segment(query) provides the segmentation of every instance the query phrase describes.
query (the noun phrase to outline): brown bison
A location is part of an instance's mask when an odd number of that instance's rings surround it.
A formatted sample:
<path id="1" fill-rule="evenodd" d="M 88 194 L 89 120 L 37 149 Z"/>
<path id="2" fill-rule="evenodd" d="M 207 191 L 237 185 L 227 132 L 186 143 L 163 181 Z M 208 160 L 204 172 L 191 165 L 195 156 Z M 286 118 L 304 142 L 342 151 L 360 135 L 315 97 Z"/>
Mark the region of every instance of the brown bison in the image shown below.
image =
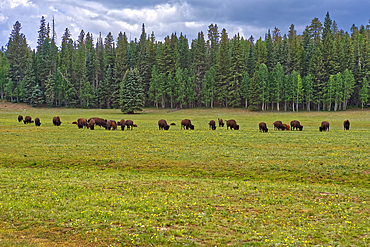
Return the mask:
<path id="1" fill-rule="evenodd" d="M 167 124 L 166 120 L 162 119 L 158 121 L 159 130 L 168 130 L 170 126 Z"/>
<path id="2" fill-rule="evenodd" d="M 124 131 L 125 125 L 125 121 L 126 120 L 122 119 L 118 122 L 119 123 L 117 124 L 121 126 L 121 130 Z"/>
<path id="3" fill-rule="evenodd" d="M 286 128 L 281 121 L 276 121 L 273 123 L 275 131 L 276 129 L 279 130 L 285 130 Z"/>
<path id="4" fill-rule="evenodd" d="M 237 130 L 239 130 L 239 125 L 237 125 L 235 120 L 234 119 L 228 120 L 226 124 L 227 124 L 227 131 L 230 126 L 231 131 L 232 129 Z"/>
<path id="5" fill-rule="evenodd" d="M 107 120 L 105 119 L 100 118 L 96 117 L 92 118 L 91 117 L 88 121 L 88 124 L 91 120 L 95 120 L 95 125 L 97 125 L 101 127 L 104 127 L 106 130 L 107 126 Z"/>
<path id="6" fill-rule="evenodd" d="M 35 118 L 34 123 L 35 121 L 35 126 L 40 126 L 41 124 L 40 119 L 39 118 Z"/>
<path id="7" fill-rule="evenodd" d="M 89 119 L 88 125 L 87 128 L 91 129 L 89 130 L 94 130 L 95 122 L 95 120 L 93 119 Z"/>
<path id="8" fill-rule="evenodd" d="M 224 127 L 224 124 L 223 119 L 218 119 L 219 125 L 219 127 Z"/>
<path id="9" fill-rule="evenodd" d="M 191 128 L 189 129 L 194 130 L 194 125 L 191 124 L 191 120 L 187 119 L 185 119 L 181 121 L 181 130 L 182 128 L 186 129 L 185 128 L 187 129 Z"/>
<path id="10" fill-rule="evenodd" d="M 53 118 L 53 124 L 56 126 L 60 126 L 62 122 L 60 121 L 60 117 L 58 116 L 54 117 Z"/>
<path id="11" fill-rule="evenodd" d="M 137 125 L 134 125 L 132 120 L 127 120 L 126 119 L 125 124 L 127 128 L 128 129 L 132 130 L 134 128 L 132 127 L 137 127 Z"/>
<path id="12" fill-rule="evenodd" d="M 171 123 L 170 125 L 175 125 L 173 126 L 177 125 L 175 123 Z"/>
<path id="13" fill-rule="evenodd" d="M 319 126 L 319 131 L 322 132 L 323 131 L 327 131 L 325 130 L 329 131 L 329 122 L 325 121 L 324 120 L 321 124 L 320 128 Z"/>
<path id="14" fill-rule="evenodd" d="M 88 125 L 87 120 L 84 118 L 79 118 L 77 122 L 77 125 L 79 129 L 84 128 L 82 127 L 87 127 Z"/>
<path id="15" fill-rule="evenodd" d="M 212 119 L 209 123 L 209 129 L 216 130 L 216 122 L 213 120 Z"/>
<path id="16" fill-rule="evenodd" d="M 345 120 L 343 124 L 344 126 L 344 130 L 349 130 L 350 126 L 350 124 L 349 120 Z"/>
<path id="17" fill-rule="evenodd" d="M 293 130 L 297 130 L 302 131 L 303 127 L 300 123 L 299 121 L 295 120 L 294 120 L 290 122 L 292 132 Z"/>
<path id="18" fill-rule="evenodd" d="M 259 122 L 259 131 L 261 132 L 262 130 L 263 133 L 268 132 L 268 130 L 267 126 L 265 122 L 261 122 L 260 124 Z"/>
<path id="19" fill-rule="evenodd" d="M 286 124 L 283 124 L 285 130 L 290 130 L 290 126 Z"/>
<path id="20" fill-rule="evenodd" d="M 21 122 L 23 120 L 23 116 L 19 115 L 18 118 L 18 122 Z"/>
<path id="21" fill-rule="evenodd" d="M 114 131 L 117 127 L 117 124 L 115 120 L 108 120 L 106 123 L 106 129 L 109 130 L 112 128 Z M 113 127 L 114 126 L 116 127 Z"/>
<path id="22" fill-rule="evenodd" d="M 30 116 L 26 116 L 23 121 L 24 123 L 25 124 L 32 123 L 32 118 Z"/>

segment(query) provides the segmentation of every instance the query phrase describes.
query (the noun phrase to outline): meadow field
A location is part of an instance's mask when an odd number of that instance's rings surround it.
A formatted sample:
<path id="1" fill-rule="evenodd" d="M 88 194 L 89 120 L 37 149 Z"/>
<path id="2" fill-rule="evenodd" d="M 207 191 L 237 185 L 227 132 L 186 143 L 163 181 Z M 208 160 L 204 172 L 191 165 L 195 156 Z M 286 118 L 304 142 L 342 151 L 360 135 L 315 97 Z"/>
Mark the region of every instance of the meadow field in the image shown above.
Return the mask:
<path id="1" fill-rule="evenodd" d="M 147 108 L 140 114 L 124 115 L 118 110 L 52 108 L 32 108 L 23 104 L 13 104 L 2 101 L 0 105 L 0 246 L 287 246 L 370 246 L 370 110 L 352 110 L 337 112 L 253 112 L 243 109 L 202 108 L 178 110 Z M 139 126 L 131 130 L 108 131 L 97 126 L 95 130 L 79 129 L 71 123 L 81 117 L 99 117 L 116 120 L 131 119 Z M 240 126 L 240 130 L 233 131 L 218 127 L 215 131 L 209 130 L 208 122 L 218 118 L 235 119 Z M 271 123 L 277 120 L 288 124 L 293 120 L 299 120 L 304 127 L 302 131 L 275 131 Z M 40 127 L 30 124 L 26 125 L 17 121 L 18 115 L 39 117 L 42 123 Z M 159 131 L 157 123 L 161 118 L 177 124 L 166 131 Z M 191 119 L 196 130 L 180 130 L 180 121 L 186 118 Z M 330 132 L 319 132 L 319 126 L 325 120 L 330 122 Z M 258 124 L 263 121 L 268 124 L 269 133 L 259 133 Z M 52 125 L 53 116 L 60 116 L 62 124 L 58 127 Z M 350 131 L 343 131 L 343 122 L 346 118 L 351 121 Z"/>

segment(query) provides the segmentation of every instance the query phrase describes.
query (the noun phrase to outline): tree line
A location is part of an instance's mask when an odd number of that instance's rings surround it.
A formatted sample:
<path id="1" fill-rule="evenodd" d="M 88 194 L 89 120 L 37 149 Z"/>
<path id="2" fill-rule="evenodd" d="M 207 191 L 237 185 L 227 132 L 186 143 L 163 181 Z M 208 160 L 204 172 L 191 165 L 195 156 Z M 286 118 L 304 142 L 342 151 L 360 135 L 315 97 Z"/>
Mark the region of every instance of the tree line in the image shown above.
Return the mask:
<path id="1" fill-rule="evenodd" d="M 126 33 L 120 32 L 115 40 L 111 32 L 103 39 L 101 35 L 95 40 L 91 34 L 82 31 L 74 42 L 69 31 L 66 27 L 59 47 L 55 44 L 56 37 L 53 20 L 51 25 L 41 18 L 36 49 L 30 50 L 25 36 L 21 31 L 21 24 L 17 21 L 14 25 L 5 49 L 0 52 L 0 97 L 13 102 L 24 102 L 34 106 L 45 104 L 51 107 L 58 106 L 90 108 L 116 108 L 126 112 L 140 111 L 144 106 L 171 108 L 216 107 L 244 107 L 254 110 L 282 110 L 286 111 L 313 110 L 344 110 L 349 106 L 355 107 L 366 104 L 369 98 L 370 46 L 370 25 L 357 27 L 353 24 L 349 33 L 339 29 L 327 12 L 323 25 L 318 18 L 314 18 L 301 35 L 297 33 L 292 23 L 287 34 L 282 35 L 280 30 L 276 27 L 262 38 L 255 40 L 252 35 L 246 40 L 238 34 L 230 38 L 225 29 L 219 30 L 217 24 L 208 25 L 207 39 L 202 31 L 190 43 L 184 34 L 172 34 L 157 42 L 153 31 L 149 36 L 143 23 L 140 39 L 128 40 Z"/>

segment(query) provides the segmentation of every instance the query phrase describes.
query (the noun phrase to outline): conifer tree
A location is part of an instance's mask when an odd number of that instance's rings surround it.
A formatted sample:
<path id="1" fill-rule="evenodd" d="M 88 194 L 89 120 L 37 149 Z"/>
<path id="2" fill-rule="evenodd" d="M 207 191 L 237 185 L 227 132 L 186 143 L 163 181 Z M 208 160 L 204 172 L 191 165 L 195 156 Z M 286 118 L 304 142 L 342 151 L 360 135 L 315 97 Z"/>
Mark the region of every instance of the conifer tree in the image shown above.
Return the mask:
<path id="1" fill-rule="evenodd" d="M 241 82 L 241 96 L 244 100 L 245 104 L 245 108 L 248 108 L 249 90 L 250 83 L 250 79 L 249 75 L 247 71 L 245 71 L 243 78 Z"/>
<path id="2" fill-rule="evenodd" d="M 207 71 L 206 72 L 203 81 L 202 88 L 202 92 L 203 98 L 202 102 L 204 103 L 206 107 L 210 107 L 213 108 L 214 104 L 214 100 L 217 92 L 216 87 L 216 71 L 213 66 Z"/>
<path id="3" fill-rule="evenodd" d="M 241 82 L 243 79 L 245 69 L 245 65 L 242 52 L 242 48 L 239 34 L 237 34 L 234 38 L 235 44 L 232 50 L 233 55 L 231 59 L 231 65 L 230 69 L 231 69 L 230 73 L 231 77 L 229 80 L 229 85 L 227 86 L 228 94 L 228 103 L 230 107 L 239 107 L 241 103 L 241 90 L 240 86 Z"/>
<path id="4" fill-rule="evenodd" d="M 115 83 L 113 88 L 112 99 L 112 106 L 115 108 L 119 108 L 120 96 L 120 86 L 124 76 L 128 68 L 127 53 L 128 44 L 126 34 L 121 32 L 120 32 L 118 36 L 116 50 L 116 56 L 115 61 L 116 63 L 114 69 L 114 76 L 113 80 L 115 80 Z"/>
<path id="5" fill-rule="evenodd" d="M 362 106 L 362 110 L 363 110 L 364 104 L 368 102 L 369 94 L 369 88 L 368 90 L 369 85 L 368 82 L 364 76 L 362 83 L 362 86 L 360 91 L 359 92 L 359 98 L 361 102 Z"/>
<path id="6" fill-rule="evenodd" d="M 179 67 L 182 69 L 189 68 L 190 64 L 190 54 L 188 40 L 185 35 L 184 37 L 182 33 L 181 32 L 178 43 L 179 62 Z"/>
<path id="7" fill-rule="evenodd" d="M 280 105 L 282 94 L 283 85 L 284 79 L 284 72 L 283 68 L 279 62 L 278 62 L 271 73 L 269 86 L 270 84 L 270 98 L 272 105 L 272 110 L 273 108 L 273 103 L 276 103 L 278 112 L 280 109 Z"/>
<path id="8" fill-rule="evenodd" d="M 335 77 L 334 75 L 330 75 L 329 79 L 326 85 L 325 94 L 324 96 L 325 102 L 327 105 L 327 110 L 330 111 L 333 100 L 335 97 L 336 82 Z"/>
<path id="9" fill-rule="evenodd" d="M 303 102 L 302 101 L 302 98 L 304 90 L 301 76 L 300 75 L 299 73 L 297 76 L 297 86 L 295 94 L 296 102 L 296 110 L 298 113 L 299 107 L 299 103 Z"/>
<path id="10" fill-rule="evenodd" d="M 258 71 L 255 71 L 253 76 L 250 81 L 249 92 L 248 91 L 249 104 L 248 109 L 254 111 L 254 110 L 258 110 L 259 98 L 259 90 L 257 82 L 258 78 Z"/>
<path id="11" fill-rule="evenodd" d="M 24 77 L 24 71 L 26 66 L 28 53 L 26 38 L 24 34 L 20 32 L 22 28 L 20 23 L 17 21 L 13 26 L 7 46 L 8 48 L 6 54 L 7 64 L 7 75 L 12 82 L 9 81 L 7 89 L 8 93 L 12 95 L 11 98 L 16 95 L 18 103 L 19 101 L 15 91 L 15 90 L 23 79 Z M 5 81 L 3 81 L 3 85 L 5 85 Z"/>
<path id="12" fill-rule="evenodd" d="M 34 87 L 33 88 L 31 98 L 31 102 L 32 106 L 39 106 L 43 103 L 44 99 L 43 93 L 40 89 L 38 85 L 38 84 Z"/>
<path id="13" fill-rule="evenodd" d="M 204 37 L 203 32 L 199 32 L 201 33 L 198 33 L 198 37 L 193 43 L 192 49 L 193 51 L 193 65 L 194 71 L 196 78 L 196 92 L 198 96 L 197 103 L 198 107 L 202 106 L 201 105 L 202 99 L 201 91 L 203 90 L 201 88 L 204 76 L 205 73 L 207 69 L 206 54 L 207 46 L 206 48 L 206 43 Z"/>
<path id="14" fill-rule="evenodd" d="M 230 76 L 230 66 L 231 68 L 230 54 L 228 48 L 228 36 L 225 29 L 222 30 L 220 47 L 217 56 L 217 86 L 218 90 L 217 94 L 217 98 L 220 104 L 226 107 L 228 107 L 227 93 L 227 88 L 229 84 Z"/>
<path id="15" fill-rule="evenodd" d="M 50 107 L 52 107 L 54 103 L 55 97 L 54 86 L 55 88 L 54 80 L 54 76 L 50 71 L 48 78 L 46 82 L 45 89 L 45 100 L 46 104 Z"/>
<path id="16" fill-rule="evenodd" d="M 325 88 L 325 84 L 323 80 L 324 68 L 321 49 L 321 42 L 317 41 L 314 48 L 314 54 L 311 60 L 310 65 L 310 73 L 312 77 L 314 84 L 314 100 L 313 102 L 317 104 L 317 110 L 320 111 L 320 104 L 323 100 L 322 95 L 323 93 L 322 88 Z"/>
<path id="17" fill-rule="evenodd" d="M 304 96 L 306 104 L 306 108 L 308 112 L 309 111 L 311 110 L 311 103 L 314 99 L 314 97 L 313 92 L 314 94 L 313 82 L 312 78 L 310 74 L 309 74 L 305 76 L 302 81 L 303 87 Z"/>
<path id="18" fill-rule="evenodd" d="M 208 45 L 209 49 L 208 50 L 209 62 L 209 66 L 215 66 L 217 63 L 217 53 L 219 45 L 219 41 L 220 37 L 217 24 L 210 24 L 212 25 L 208 26 Z"/>
<path id="19" fill-rule="evenodd" d="M 121 112 L 131 114 L 142 110 L 143 105 L 144 107 L 144 102 L 141 81 L 141 77 L 138 70 L 135 67 L 134 69 L 130 69 L 126 71 L 123 81 L 121 82 L 120 91 L 121 98 L 120 103 Z"/>
<path id="20" fill-rule="evenodd" d="M 355 80 L 353 75 L 352 72 L 347 69 L 346 69 L 343 74 L 343 110 L 346 110 L 349 98 L 350 98 L 354 88 L 355 84 Z"/>
<path id="21" fill-rule="evenodd" d="M 0 98 L 3 99 L 4 99 L 4 88 L 7 81 L 7 72 L 9 68 L 8 60 L 6 58 L 2 51 L 0 51 Z"/>
<path id="22" fill-rule="evenodd" d="M 256 80 L 257 80 L 257 84 L 259 93 L 259 102 L 261 105 L 261 107 L 262 111 L 266 110 L 267 107 L 266 106 L 269 101 L 268 81 L 269 75 L 267 67 L 264 63 L 261 63 L 259 67 L 259 68 Z"/>
<path id="23" fill-rule="evenodd" d="M 340 106 L 343 101 L 343 80 L 342 75 L 339 71 L 335 76 L 335 92 L 334 99 L 335 97 L 334 111 L 337 111 L 338 107 L 340 107 Z"/>

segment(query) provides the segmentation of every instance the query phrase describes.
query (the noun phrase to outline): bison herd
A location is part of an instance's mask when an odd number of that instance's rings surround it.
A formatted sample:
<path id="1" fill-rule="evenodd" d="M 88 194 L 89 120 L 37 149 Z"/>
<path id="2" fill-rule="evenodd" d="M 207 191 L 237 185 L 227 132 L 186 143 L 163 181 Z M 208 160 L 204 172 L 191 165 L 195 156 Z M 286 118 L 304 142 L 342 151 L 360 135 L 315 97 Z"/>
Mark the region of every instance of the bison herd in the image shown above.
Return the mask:
<path id="1" fill-rule="evenodd" d="M 72 122 L 72 124 L 76 124 L 79 129 L 88 128 L 86 129 L 94 130 L 95 126 L 103 127 L 107 130 L 116 130 L 120 125 L 122 132 L 126 128 L 131 130 L 138 126 L 131 120 L 126 120 L 122 119 L 119 121 L 103 119 L 103 118 L 94 117 L 87 120 L 88 119 L 83 118 L 79 118 L 76 122 Z M 282 121 L 276 121 L 272 124 L 275 130 L 282 130 L 280 131 L 289 130 L 293 131 L 296 130 L 302 131 L 303 127 L 298 120 L 294 120 L 290 122 L 290 125 L 282 123 Z M 20 114 L 18 117 L 18 122 L 24 121 L 24 124 L 35 123 L 36 126 L 41 126 L 40 118 L 37 118 L 33 121 L 31 117 L 27 115 L 24 119 Z M 194 126 L 189 119 L 185 119 L 181 121 L 181 130 L 184 129 L 188 130 L 189 129 L 194 130 Z M 230 127 L 230 130 L 239 130 L 239 126 L 234 119 L 226 120 L 227 131 Z M 166 120 L 162 119 L 158 121 L 159 130 L 169 130 L 170 125 L 176 125 L 175 123 L 167 124 Z M 320 132 L 325 131 L 329 131 L 329 122 L 323 121 L 319 129 Z M 259 125 L 259 131 L 264 133 L 269 131 L 265 122 L 261 122 Z M 53 125 L 58 126 L 62 123 L 59 116 L 57 116 L 52 118 Z M 209 129 L 216 130 L 216 123 L 213 119 L 209 123 Z M 349 130 L 350 126 L 349 120 L 346 120 L 343 122 L 344 130 Z M 224 119 L 218 119 L 219 127 L 224 127 Z"/>

